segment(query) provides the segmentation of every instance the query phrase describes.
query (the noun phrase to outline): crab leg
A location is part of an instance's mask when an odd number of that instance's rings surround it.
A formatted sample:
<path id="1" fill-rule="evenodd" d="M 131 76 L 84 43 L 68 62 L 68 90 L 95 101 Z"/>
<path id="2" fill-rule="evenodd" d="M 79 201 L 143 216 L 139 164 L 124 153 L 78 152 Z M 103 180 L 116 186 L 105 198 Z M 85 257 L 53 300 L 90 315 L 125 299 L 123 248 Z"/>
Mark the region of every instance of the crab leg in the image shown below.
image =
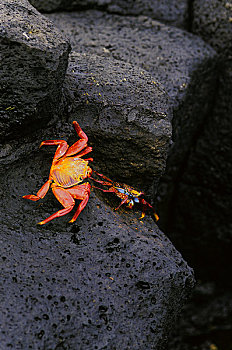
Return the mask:
<path id="1" fill-rule="evenodd" d="M 123 204 L 127 202 L 129 197 L 127 195 L 121 202 L 118 207 L 114 209 L 115 211 L 119 209 Z"/>
<path id="2" fill-rule="evenodd" d="M 85 183 L 78 186 L 71 188 L 68 190 L 72 197 L 76 199 L 82 200 L 82 201 L 79 205 L 73 217 L 70 221 L 70 223 L 74 222 L 77 218 L 81 212 L 85 207 L 89 199 L 91 186 L 90 185 L 89 183 Z"/>
<path id="3" fill-rule="evenodd" d="M 54 160 L 55 160 L 63 156 L 66 152 L 69 146 L 68 145 L 66 141 L 62 140 L 45 140 L 47 141 L 43 141 L 40 146 L 41 148 L 44 145 L 58 145 L 57 149 L 54 156 Z"/>
<path id="4" fill-rule="evenodd" d="M 108 181 L 111 182 L 112 185 L 113 181 L 105 176 L 106 175 L 101 174 L 96 171 L 94 171 L 94 173 Z M 100 182 L 101 184 L 100 180 L 96 180 L 94 179 L 96 182 Z"/>
<path id="5" fill-rule="evenodd" d="M 99 183 L 106 186 L 110 186 L 111 188 L 112 185 L 113 184 L 105 181 L 99 180 L 97 180 L 91 177 L 91 179 L 98 183 Z M 103 191 L 103 189 L 99 188 L 100 187 L 92 186 L 99 189 Z M 108 190 L 106 190 L 104 191 L 108 192 Z M 110 192 L 112 192 L 111 190 Z"/>
<path id="6" fill-rule="evenodd" d="M 115 193 L 117 196 L 118 191 L 119 190 L 117 190 L 112 187 L 107 190 L 105 190 L 95 186 L 91 186 L 94 188 L 96 188 L 102 191 L 108 193 L 106 192 L 110 193 L 108 192 Z M 115 211 L 119 209 L 122 205 L 128 201 L 129 198 L 126 194 L 124 199 L 122 199 L 122 200 L 118 207 L 117 207 L 114 209 Z M 105 185 L 109 184 L 105 182 L 101 181 L 100 183 L 104 184 Z M 100 181 L 95 180 L 98 182 Z"/>
<path id="7" fill-rule="evenodd" d="M 73 124 L 75 129 L 77 133 L 80 138 L 81 139 L 76 142 L 67 150 L 66 155 L 67 156 L 75 155 L 76 154 L 81 151 L 87 146 L 88 138 L 86 134 L 83 131 L 79 125 L 76 121 L 73 121 Z"/>
<path id="8" fill-rule="evenodd" d="M 142 214 L 140 218 L 141 220 L 145 215 L 145 213 L 147 209 L 147 207 L 151 208 L 153 212 L 153 214 L 157 222 L 159 220 L 159 216 L 158 215 L 155 211 L 155 210 L 152 205 L 143 199 L 139 198 L 139 201 L 142 205 Z"/>
<path id="9" fill-rule="evenodd" d="M 37 195 L 26 195 L 21 198 L 24 198 L 29 199 L 33 201 L 36 201 L 40 199 L 44 198 L 44 197 L 48 191 L 51 183 L 53 181 L 49 180 L 41 187 L 41 188 L 37 193 Z"/>
<path id="10" fill-rule="evenodd" d="M 58 217 L 60 217 L 67 214 L 68 213 L 72 210 L 75 204 L 75 202 L 72 196 L 67 189 L 64 189 L 54 184 L 53 186 L 52 184 L 52 190 L 55 196 L 59 202 L 63 205 L 64 209 L 62 209 L 53 214 L 46 219 L 38 223 L 38 224 L 42 225 Z"/>
<path id="11" fill-rule="evenodd" d="M 79 156 L 77 157 L 81 157 L 92 151 L 92 147 L 87 147 L 77 155 Z M 83 159 L 86 161 L 93 161 L 93 158 L 85 158 L 87 159 Z"/>
<path id="12" fill-rule="evenodd" d="M 78 154 L 78 157 L 81 157 L 92 151 L 92 147 L 86 147 L 83 151 Z"/>
<path id="13" fill-rule="evenodd" d="M 73 121 L 73 125 L 78 135 L 81 139 L 85 139 L 87 143 L 88 140 L 88 137 L 81 128 L 79 124 L 75 121 Z"/>
<path id="14" fill-rule="evenodd" d="M 115 188 L 111 188 L 107 190 L 101 188 L 96 186 L 92 185 L 92 187 L 100 190 L 103 192 L 109 192 L 114 193 L 117 191 L 113 189 Z M 93 179 L 91 176 L 90 179 Z"/>

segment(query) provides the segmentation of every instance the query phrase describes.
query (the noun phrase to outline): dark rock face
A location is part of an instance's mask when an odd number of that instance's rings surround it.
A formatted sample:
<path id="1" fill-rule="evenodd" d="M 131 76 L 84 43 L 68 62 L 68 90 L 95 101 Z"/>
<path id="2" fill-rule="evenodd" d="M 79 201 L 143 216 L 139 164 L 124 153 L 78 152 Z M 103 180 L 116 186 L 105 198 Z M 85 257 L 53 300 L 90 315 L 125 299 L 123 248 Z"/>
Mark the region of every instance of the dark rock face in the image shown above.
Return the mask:
<path id="1" fill-rule="evenodd" d="M 59 205 L 50 191 L 44 200 L 37 204 L 21 199 L 22 195 L 36 192 L 47 179 L 54 149 L 37 150 L 43 139 L 67 139 L 70 145 L 77 140 L 70 123 L 76 118 L 89 137 L 89 143 L 94 149 L 95 168 L 114 178 L 138 186 L 154 196 L 160 177 L 164 171 L 172 124 L 174 142 L 170 149 L 166 173 L 161 182 L 160 197 L 161 227 L 165 227 L 177 246 L 196 268 L 197 277 L 225 282 L 222 271 L 231 276 L 231 223 L 230 217 L 231 193 L 230 139 L 231 129 L 231 28 L 230 3 L 223 1 L 188 1 L 152 3 L 148 1 L 139 2 L 99 1 L 37 1 L 34 5 L 42 11 L 96 8 L 117 14 L 112 15 L 93 10 L 76 13 L 58 13 L 47 16 L 57 24 L 58 30 L 25 1 L 18 2 L 11 0 L 0 5 L 4 20 L 1 29 L 3 55 L 4 60 L 2 125 L 2 145 L 0 153 L 1 190 L 1 252 L 3 279 L 1 294 L 4 326 L 0 337 L 4 348 L 84 349 L 167 349 L 166 340 L 180 310 L 193 286 L 192 271 L 169 241 L 148 216 L 142 222 L 137 219 L 141 213 L 122 209 L 118 212 L 112 211 L 119 203 L 111 194 L 92 192 L 90 201 L 74 225 L 68 225 L 69 215 L 56 220 L 41 228 L 34 224 L 58 210 Z M 178 336 L 173 337 L 167 348 L 178 350 L 204 350 L 213 349 L 228 350 L 227 342 L 219 340 L 227 337 L 232 327 L 227 323 L 231 312 L 230 293 L 198 283 L 198 288 L 179 325 Z M 192 29 L 197 36 L 153 20 L 155 19 Z M 73 49 L 68 65 L 69 45 L 63 34 L 69 36 Z M 36 130 L 33 134 L 29 125 L 33 120 Z M 212 45 L 214 49 L 204 42 L 199 36 Z"/>
<path id="2" fill-rule="evenodd" d="M 198 37 L 177 28 L 168 26 L 144 16 L 138 17 L 124 17 L 116 15 L 111 15 L 98 11 L 91 10 L 83 12 L 59 13 L 46 15 L 69 38 L 72 46 L 72 50 L 81 53 L 90 53 L 105 57 L 112 58 L 129 63 L 151 73 L 155 80 L 161 82 L 171 98 L 170 104 L 177 109 L 183 104 L 189 87 L 192 89 L 190 84 L 194 77 L 194 73 L 201 67 L 205 69 L 206 66 L 210 67 L 212 59 L 215 58 L 216 53 L 210 46 L 206 44 Z M 194 83 L 195 91 L 199 88 L 204 81 L 199 74 Z M 192 104 L 197 104 L 193 100 Z"/>
<path id="3" fill-rule="evenodd" d="M 107 172 L 113 178 L 131 183 L 145 190 L 149 190 L 152 185 L 157 186 L 159 179 L 164 171 L 167 153 L 171 137 L 170 110 L 166 93 L 161 85 L 148 73 L 127 63 L 92 55 L 72 53 L 65 83 L 66 99 L 68 101 L 70 113 L 74 119 L 78 120 L 83 127 L 87 130 L 95 151 L 93 152 L 97 167 L 103 173 Z"/>
<path id="4" fill-rule="evenodd" d="M 54 150 L 49 147 L 21 158 L 18 162 L 13 163 L 1 175 L 1 263 L 2 267 L 1 308 L 2 312 L 1 319 L 4 325 L 1 329 L 1 346 L 16 349 L 44 348 L 49 349 L 59 348 L 82 349 L 161 349 L 165 346 L 167 335 L 181 307 L 193 286 L 193 278 L 192 271 L 162 232 L 158 228 L 152 220 L 146 217 L 143 223 L 137 219 L 140 213 L 126 210 L 114 213 L 112 205 L 116 205 L 112 197 L 107 197 L 111 200 L 106 204 L 93 193 L 86 207 L 73 225 L 68 224 L 68 215 L 56 220 L 42 227 L 35 224 L 58 209 L 58 203 L 50 191 L 40 204 L 24 200 L 21 196 L 38 190 L 47 178 Z M 58 137 L 62 134 L 67 140 L 70 133 L 70 126 L 63 120 L 61 126 L 48 131 Z M 37 139 L 44 139 L 44 132 L 38 132 Z"/>
<path id="5" fill-rule="evenodd" d="M 29 0 L 30 3 L 38 10 L 42 12 L 51 12 L 59 10 L 63 7 L 65 3 L 67 7 L 66 9 L 68 10 L 68 7 L 72 0 Z"/>
<path id="6" fill-rule="evenodd" d="M 97 11 L 87 11 L 83 13 L 66 13 L 52 14 L 48 16 L 69 38 L 74 51 L 86 53 L 92 53 L 97 55 L 130 63 L 131 65 L 140 67 L 143 74 L 146 70 L 154 77 L 153 81 L 162 83 L 170 98 L 169 106 L 174 109 L 174 120 L 173 118 L 175 144 L 171 151 L 171 174 L 177 173 L 188 153 L 199 127 L 204 123 L 208 110 L 208 106 L 212 98 L 215 87 L 214 60 L 216 56 L 216 52 L 197 37 L 172 27 L 167 26 L 148 18 L 139 18 L 135 17 L 125 18 L 115 15 L 110 15 Z M 120 167 L 129 162 L 119 154 L 121 161 Z M 128 155 L 133 163 L 135 158 L 132 153 Z M 169 195 L 170 190 L 166 188 L 166 182 L 164 182 L 165 192 Z M 130 179 L 135 171 L 131 172 L 131 176 L 127 171 L 126 176 Z M 126 131 L 122 128 L 119 134 L 124 135 Z M 105 139 L 99 148 L 104 149 Z M 152 169 L 149 162 L 145 169 Z M 116 166 L 113 161 L 110 171 Z M 150 99 L 151 93 L 146 96 Z M 92 115 L 98 112 L 93 110 Z M 99 146 L 101 141 L 98 137 Z M 119 172 L 115 175 L 120 176 Z M 78 77 L 82 79 L 83 75 Z M 164 104 L 162 100 L 160 105 Z M 142 179 L 144 183 L 144 174 Z"/>
<path id="7" fill-rule="evenodd" d="M 193 32 L 200 36 L 207 42 L 211 44 L 216 50 L 220 52 L 224 55 L 227 53 L 232 52 L 232 5 L 230 1 L 222 0 L 214 0 L 210 1 L 204 0 L 195 0 L 193 6 L 194 15 L 193 18 Z"/>
<path id="8" fill-rule="evenodd" d="M 232 327 L 231 323 L 232 303 L 231 290 L 225 290 L 221 284 L 217 286 L 215 282 L 211 281 L 209 282 L 199 282 L 196 286 L 190 303 L 185 306 L 179 321 L 178 331 L 170 337 L 167 348 L 175 350 L 192 350 L 196 349 L 201 350 L 216 349 L 230 350 L 232 342 Z"/>
<path id="9" fill-rule="evenodd" d="M 58 10 L 71 11 L 75 10 L 97 8 L 106 11 L 106 12 L 119 14 L 125 16 L 139 16 L 143 15 L 155 19 L 163 21 L 163 22 L 182 27 L 188 26 L 189 18 L 189 5 L 187 0 L 176 0 L 172 1 L 166 0 L 155 1 L 149 0 L 129 0 L 127 1 L 117 0 L 49 0 L 30 0 L 31 4 L 36 7 L 39 11 L 46 12 L 54 12 Z"/>
<path id="10" fill-rule="evenodd" d="M 217 72 L 215 76 L 215 90 L 212 94 L 211 104 L 206 105 L 206 111 L 204 121 L 196 131 L 195 136 L 192 140 L 186 158 L 182 160 L 182 165 L 175 174 L 172 169 L 176 166 L 175 157 L 171 154 L 167 164 L 166 174 L 163 181 L 170 190 L 164 189 L 168 195 L 162 204 L 167 211 L 166 216 L 162 216 L 165 223 L 161 225 L 162 229 L 170 234 L 181 251 L 189 256 L 192 264 L 196 267 L 197 275 L 203 278 L 215 278 L 221 281 L 226 277 L 220 271 L 226 271 L 231 274 L 231 265 L 230 260 L 232 244 L 231 235 L 232 230 L 231 213 L 232 204 L 230 179 L 232 174 L 231 161 L 232 154 L 230 136 L 232 131 L 231 122 L 232 105 L 231 98 L 231 73 L 232 69 L 231 58 L 231 48 L 232 28 L 230 16 L 232 8 L 228 1 L 194 1 L 194 13 L 193 30 L 216 49 L 218 54 L 217 63 Z M 173 123 L 174 136 L 176 132 L 176 127 Z M 231 280 L 227 280 L 225 284 L 231 284 Z M 199 115 L 203 115 L 204 111 L 199 111 Z M 177 143 L 174 147 L 181 148 Z M 183 133 L 183 126 L 179 129 Z M 215 261 L 218 262 L 215 268 Z"/>
<path id="11" fill-rule="evenodd" d="M 55 115 L 59 113 L 61 93 L 61 88 L 64 78 L 66 69 L 69 50 L 69 43 L 47 18 L 41 15 L 26 1 L 3 0 L 0 5 L 1 19 L 0 35 L 1 39 L 0 43 L 1 49 L 1 70 L 0 103 L 1 107 L 0 116 L 0 140 L 2 141 L 10 137 L 18 137 L 20 133 L 24 132 L 25 125 L 33 125 L 38 127 L 39 122 L 44 125 Z"/>
<path id="12" fill-rule="evenodd" d="M 188 161 L 184 170 L 179 184 L 176 184 L 175 196 L 170 204 L 170 220 L 168 229 L 172 232 L 184 232 L 186 227 L 189 227 L 188 233 L 179 238 L 192 260 L 193 265 L 198 267 L 199 273 L 203 264 L 205 265 L 204 273 L 206 278 L 213 278 L 224 279 L 225 275 L 221 273 L 222 270 L 231 273 L 231 264 L 228 264 L 228 260 L 231 255 L 232 244 L 231 201 L 231 195 L 232 191 L 231 184 L 232 169 L 230 160 L 232 155 L 231 148 L 231 118 L 232 106 L 231 97 L 227 91 L 232 89 L 231 82 L 231 67 L 228 67 L 224 74 L 220 76 L 217 100 L 214 105 L 213 114 L 206 120 L 205 127 L 202 131 L 197 140 L 189 155 Z M 217 265 L 215 269 L 215 261 L 217 261 Z"/>
<path id="13" fill-rule="evenodd" d="M 226 350 L 231 348 L 231 278 L 231 253 L 232 245 L 231 234 L 232 230 L 231 213 L 232 202 L 231 179 L 232 172 L 231 165 L 231 116 L 232 112 L 231 91 L 231 74 L 232 70 L 231 57 L 232 27 L 231 23 L 232 9 L 231 3 L 227 1 L 193 1 L 193 21 L 192 30 L 210 44 L 218 52 L 215 94 L 202 127 L 197 134 L 181 172 L 175 184 L 175 190 L 172 199 L 169 203 L 169 214 L 167 215 L 166 226 L 162 226 L 184 255 L 195 268 L 196 277 L 199 281 L 190 304 L 187 305 L 175 334 L 170 340 L 168 348 L 177 350 L 181 349 L 188 350 L 196 349 L 200 350 L 213 349 L 219 349 Z"/>

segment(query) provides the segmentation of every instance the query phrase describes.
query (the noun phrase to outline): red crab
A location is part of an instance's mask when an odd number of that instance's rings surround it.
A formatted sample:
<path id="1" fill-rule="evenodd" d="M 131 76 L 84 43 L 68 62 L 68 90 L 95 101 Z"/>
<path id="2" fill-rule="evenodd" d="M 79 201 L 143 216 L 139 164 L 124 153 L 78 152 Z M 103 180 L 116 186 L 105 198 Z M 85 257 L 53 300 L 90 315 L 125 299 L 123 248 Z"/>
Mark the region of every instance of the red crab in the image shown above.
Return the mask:
<path id="1" fill-rule="evenodd" d="M 39 223 L 41 225 L 45 224 L 53 219 L 64 215 L 70 212 L 73 208 L 75 204 L 75 199 L 82 200 L 70 222 L 74 222 L 89 200 L 91 186 L 88 182 L 80 184 L 83 180 L 91 176 L 92 170 L 88 165 L 88 161 L 92 161 L 92 158 L 86 159 L 82 159 L 81 157 L 92 151 L 92 148 L 87 146 L 88 138 L 86 134 L 82 130 L 77 122 L 73 121 L 74 127 L 80 139 L 71 146 L 69 147 L 66 141 L 62 140 L 47 140 L 42 142 L 40 146 L 47 145 L 58 145 L 57 149 L 54 156 L 48 181 L 43 185 L 36 195 L 26 195 L 22 197 L 34 201 L 36 201 L 44 197 L 51 186 L 53 192 L 55 196 L 64 208 L 58 211 Z"/>
<path id="2" fill-rule="evenodd" d="M 110 187 L 107 189 L 103 189 L 95 186 L 91 186 L 97 188 L 104 192 L 110 192 L 115 193 L 117 197 L 121 198 L 121 202 L 119 205 L 115 210 L 118 210 L 121 205 L 126 204 L 128 208 L 132 209 L 132 208 L 136 202 L 142 205 L 142 214 L 140 218 L 141 220 L 145 215 L 146 210 L 150 208 L 153 212 L 153 214 L 157 222 L 159 219 L 159 217 L 150 203 L 149 203 L 143 198 L 141 197 L 145 194 L 143 192 L 139 191 L 128 185 L 123 183 L 115 182 L 103 175 L 95 171 L 93 172 L 107 181 L 97 180 L 91 177 L 93 180 L 105 186 L 106 186 Z"/>

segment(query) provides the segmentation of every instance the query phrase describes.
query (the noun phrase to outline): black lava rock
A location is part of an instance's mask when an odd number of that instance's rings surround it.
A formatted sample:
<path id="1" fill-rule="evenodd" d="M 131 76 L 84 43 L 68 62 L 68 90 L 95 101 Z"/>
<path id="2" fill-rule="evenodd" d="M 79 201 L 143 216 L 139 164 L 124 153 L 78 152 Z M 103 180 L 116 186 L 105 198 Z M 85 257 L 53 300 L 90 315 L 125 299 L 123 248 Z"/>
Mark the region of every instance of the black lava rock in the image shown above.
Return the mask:
<path id="1" fill-rule="evenodd" d="M 8 138 L 17 138 L 23 133 L 25 133 L 25 125 L 28 131 L 41 125 L 44 125 L 57 114 L 59 114 L 61 106 L 60 102 L 62 85 L 65 75 L 70 47 L 68 41 L 53 24 L 30 5 L 28 1 L 24 0 L 17 1 L 13 0 L 2 0 L 0 6 L 1 19 L 0 32 L 1 62 L 0 91 L 0 142 L 4 141 Z"/>

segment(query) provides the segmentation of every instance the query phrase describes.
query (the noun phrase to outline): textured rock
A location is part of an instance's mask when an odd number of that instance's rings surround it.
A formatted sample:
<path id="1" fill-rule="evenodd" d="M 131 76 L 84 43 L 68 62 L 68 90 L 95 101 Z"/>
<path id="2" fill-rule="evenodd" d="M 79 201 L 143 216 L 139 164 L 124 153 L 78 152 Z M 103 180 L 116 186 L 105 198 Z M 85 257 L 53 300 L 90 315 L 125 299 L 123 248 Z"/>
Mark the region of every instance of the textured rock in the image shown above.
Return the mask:
<path id="1" fill-rule="evenodd" d="M 230 349 L 232 342 L 232 327 L 231 323 L 232 303 L 232 296 L 231 289 L 226 290 L 222 285 L 218 285 L 212 281 L 207 283 L 203 283 L 199 282 L 196 286 L 190 303 L 185 306 L 182 316 L 177 324 L 176 323 L 177 328 L 170 338 L 167 348 L 175 350 L 190 350 L 225 349 Z"/>
<path id="2" fill-rule="evenodd" d="M 193 4 L 193 32 L 200 36 L 207 42 L 211 44 L 216 50 L 221 52 L 224 57 L 228 52 L 231 56 L 232 50 L 232 5 L 231 1 L 223 0 L 195 0 Z"/>
<path id="3" fill-rule="evenodd" d="M 64 10 L 66 5 L 68 11 L 69 7 L 69 6 L 72 0 L 71 1 L 69 0 L 29 0 L 30 3 L 38 10 L 42 12 L 51 12 L 59 10 L 63 8 Z"/>
<path id="4" fill-rule="evenodd" d="M 160 84 L 149 74 L 145 71 L 126 63 L 115 60 L 92 55 L 73 53 L 70 59 L 67 78 L 65 82 L 66 98 L 69 104 L 69 112 L 72 119 L 78 120 L 84 129 L 88 129 L 88 135 L 95 149 L 94 156 L 98 169 L 103 172 L 107 171 L 111 178 L 128 182 L 145 189 L 157 184 L 165 168 L 166 157 L 171 136 L 170 111 L 167 95 Z"/>
<path id="5" fill-rule="evenodd" d="M 132 15 L 134 16 L 143 15 L 174 25 L 184 27 L 188 25 L 188 0 L 173 0 L 175 1 L 165 0 L 156 1 L 148 0 L 130 0 L 126 1 L 118 0 L 50 0 L 30 0 L 31 4 L 36 7 L 39 11 L 46 12 L 54 12 L 58 10 L 70 11 L 82 9 L 95 8 L 103 9 L 110 13 L 116 13 L 122 15 Z"/>
<path id="6" fill-rule="evenodd" d="M 1 242 L 0 246 L 1 266 L 1 347 L 17 349 L 43 348 L 50 349 L 60 348 L 81 349 L 131 349 L 135 350 L 164 349 L 168 333 L 185 299 L 193 286 L 192 271 L 169 241 L 148 216 L 142 222 L 137 219 L 140 213 L 121 209 L 118 213 L 112 210 L 116 203 L 112 196 L 106 196 L 110 200 L 107 204 L 98 198 L 93 192 L 87 206 L 73 225 L 68 224 L 68 215 L 53 221 L 45 226 L 36 226 L 36 222 L 58 210 L 59 204 L 50 191 L 39 205 L 21 198 L 24 194 L 35 192 L 47 178 L 54 149 L 47 147 L 28 156 L 15 163 L 1 174 Z M 63 121 L 60 127 L 53 130 L 51 138 L 70 135 L 70 124 Z M 41 142 L 42 133 L 38 131 L 36 143 Z"/>
<path id="7" fill-rule="evenodd" d="M 175 164 L 175 158 L 170 158 L 167 164 L 165 182 L 170 191 L 164 188 L 164 192 L 168 194 L 159 208 L 160 212 L 167 210 L 166 215 L 161 215 L 161 226 L 164 231 L 168 232 L 177 246 L 184 254 L 188 254 L 190 260 L 200 277 L 206 279 L 219 279 L 220 283 L 231 284 L 226 275 L 231 274 L 232 224 L 231 217 L 232 197 L 231 178 L 232 174 L 231 161 L 231 118 L 232 110 L 231 91 L 232 87 L 231 82 L 232 75 L 231 52 L 232 25 L 229 18 L 232 13 L 232 8 L 229 2 L 219 1 L 194 1 L 194 30 L 213 46 L 218 52 L 216 80 L 216 89 L 211 102 L 207 107 L 203 124 L 198 128 L 188 153 L 176 177 L 172 175 Z M 203 111 L 198 111 L 201 119 Z M 173 123 L 174 135 L 176 127 Z"/>
<path id="8" fill-rule="evenodd" d="M 200 274 L 206 278 L 210 278 L 226 279 L 226 283 L 231 283 L 231 280 L 227 280 L 226 275 L 232 273 L 231 263 L 227 263 L 231 260 L 232 238 L 232 223 L 231 218 L 232 196 L 231 178 L 232 174 L 231 158 L 232 154 L 231 147 L 231 135 L 232 129 L 231 124 L 232 102 L 231 97 L 228 93 L 232 88 L 232 70 L 230 65 L 226 68 L 224 65 L 224 74 L 221 73 L 218 88 L 217 98 L 213 105 L 213 112 L 206 121 L 204 127 L 193 145 L 184 169 L 175 188 L 174 195 L 170 202 L 169 211 L 168 231 L 178 233 L 178 247 L 182 246 L 182 251 L 188 252 L 188 255 L 193 265 L 198 268 Z M 227 274 L 221 274 L 222 270 L 227 272 Z M 187 226 L 189 227 L 188 232 L 185 231 Z M 217 265 L 215 270 L 215 260 Z M 201 267 L 204 263 L 204 269 Z"/>
<path id="9" fill-rule="evenodd" d="M 0 141 L 10 137 L 18 137 L 18 133 L 24 131 L 25 125 L 33 125 L 38 127 L 38 123 L 46 122 L 59 112 L 61 93 L 61 89 L 66 70 L 69 50 L 69 43 L 47 18 L 44 17 L 25 0 L 2 0 L 0 6 L 1 19 L 0 32 L 1 68 L 0 103 L 1 107 L 0 114 Z"/>
<path id="10" fill-rule="evenodd" d="M 171 99 L 171 105 L 178 109 L 184 102 L 187 91 L 192 92 L 196 85 L 198 90 L 206 77 L 197 76 L 193 84 L 190 84 L 196 71 L 201 67 L 210 66 L 212 58 L 215 57 L 215 52 L 198 37 L 177 28 L 168 26 L 144 16 L 134 17 L 124 17 L 116 15 L 111 15 L 98 11 L 91 10 L 86 12 L 60 13 L 47 15 L 64 34 L 69 37 L 72 46 L 72 50 L 81 53 L 89 53 L 96 54 L 100 56 L 109 57 L 136 65 L 149 72 L 159 81 L 163 84 Z"/>
<path id="11" fill-rule="evenodd" d="M 83 13 L 63 13 L 48 15 L 64 33 L 69 36 L 74 51 L 82 53 L 89 53 L 126 62 L 141 68 L 143 72 L 148 71 L 152 75 L 155 82 L 161 82 L 170 96 L 169 107 L 174 109 L 174 117 L 172 122 L 174 127 L 173 138 L 175 142 L 171 150 L 169 162 L 170 172 L 164 182 L 162 190 L 169 197 L 173 188 L 172 184 L 179 175 L 179 171 L 183 166 L 191 146 L 207 115 L 209 106 L 212 102 L 216 87 L 215 64 L 216 52 L 199 38 L 176 28 L 170 27 L 145 17 L 123 17 L 115 15 L 109 15 L 96 11 L 87 11 Z M 151 170 L 150 164 L 138 173 L 136 168 L 130 174 L 123 171 L 124 176 L 127 177 L 126 182 L 131 182 L 146 179 L 144 173 Z M 107 165 L 110 169 L 109 175 L 114 172 L 117 179 L 120 174 L 117 170 L 124 167 L 126 154 L 123 159 L 120 152 L 116 158 L 120 163 L 118 167 L 108 158 Z M 99 149 L 105 149 L 105 139 Z M 130 162 L 134 162 L 134 158 L 129 153 Z M 102 140 L 98 138 L 98 146 Z M 130 180 L 135 175 L 137 179 Z M 123 129 L 121 135 L 126 133 Z M 147 98 L 151 97 L 146 92 Z M 93 114 L 98 112 L 93 110 Z M 83 78 L 82 74 L 79 79 Z"/>

